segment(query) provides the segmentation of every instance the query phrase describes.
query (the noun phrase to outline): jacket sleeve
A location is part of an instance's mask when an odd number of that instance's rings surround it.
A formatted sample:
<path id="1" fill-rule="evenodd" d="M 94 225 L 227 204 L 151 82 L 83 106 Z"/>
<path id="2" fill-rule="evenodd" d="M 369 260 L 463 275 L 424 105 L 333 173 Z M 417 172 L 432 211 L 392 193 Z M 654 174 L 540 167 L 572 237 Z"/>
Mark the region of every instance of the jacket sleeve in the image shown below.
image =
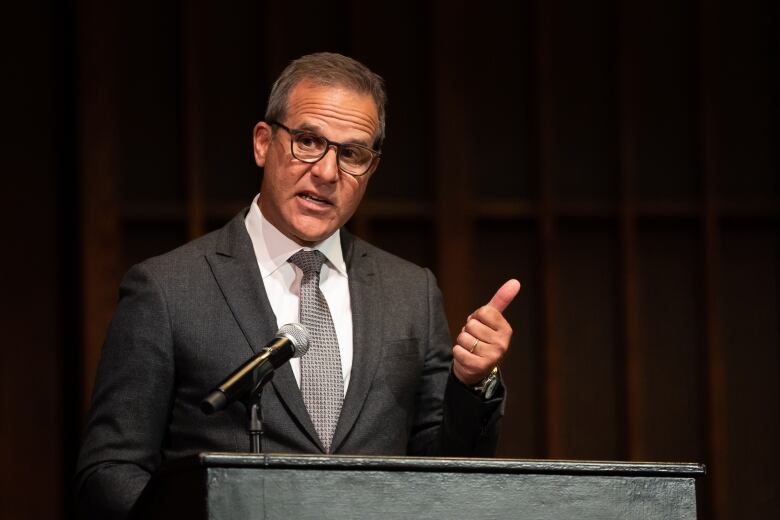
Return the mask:
<path id="1" fill-rule="evenodd" d="M 412 455 L 454 456 L 493 456 L 496 450 L 500 420 L 503 415 L 505 390 L 501 383 L 491 399 L 486 400 L 458 381 L 451 371 L 452 357 L 451 350 L 453 346 L 443 306 L 442 296 L 432 273 L 426 268 L 428 308 L 428 329 L 427 346 L 422 377 L 417 396 L 417 414 L 408 452 Z"/>
<path id="2" fill-rule="evenodd" d="M 98 369 L 91 407 L 77 464 L 76 481 L 77 506 L 81 516 L 91 518 L 125 518 L 161 461 L 161 447 L 164 440 L 173 395 L 174 367 L 172 331 L 164 293 L 147 269 L 142 264 L 131 269 L 125 277 L 120 288 L 120 300 L 107 335 Z"/>

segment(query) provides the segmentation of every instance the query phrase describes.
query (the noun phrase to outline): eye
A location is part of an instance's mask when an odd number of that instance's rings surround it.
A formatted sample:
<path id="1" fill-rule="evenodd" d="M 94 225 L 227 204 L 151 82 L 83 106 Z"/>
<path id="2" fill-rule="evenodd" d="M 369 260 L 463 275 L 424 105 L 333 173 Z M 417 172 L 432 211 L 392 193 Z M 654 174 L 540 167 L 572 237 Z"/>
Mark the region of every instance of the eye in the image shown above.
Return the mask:
<path id="1" fill-rule="evenodd" d="M 346 161 L 352 164 L 363 164 L 371 160 L 371 153 L 365 148 L 357 146 L 342 146 L 340 155 L 341 155 L 342 160 Z"/>
<path id="2" fill-rule="evenodd" d="M 323 141 L 320 137 L 315 134 L 309 133 L 300 133 L 296 138 L 296 143 L 300 149 L 308 151 L 320 150 L 323 146 Z"/>

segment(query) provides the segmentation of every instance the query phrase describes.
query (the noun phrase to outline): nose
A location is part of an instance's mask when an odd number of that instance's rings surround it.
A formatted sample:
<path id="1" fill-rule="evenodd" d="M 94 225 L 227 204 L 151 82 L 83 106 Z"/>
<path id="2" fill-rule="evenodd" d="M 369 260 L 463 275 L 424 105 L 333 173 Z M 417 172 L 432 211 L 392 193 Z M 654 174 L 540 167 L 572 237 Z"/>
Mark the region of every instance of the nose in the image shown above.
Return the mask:
<path id="1" fill-rule="evenodd" d="M 311 170 L 312 175 L 316 176 L 326 182 L 334 182 L 337 180 L 340 173 L 338 166 L 337 153 L 337 149 L 335 146 L 331 145 L 326 153 L 318 162 L 314 164 Z"/>

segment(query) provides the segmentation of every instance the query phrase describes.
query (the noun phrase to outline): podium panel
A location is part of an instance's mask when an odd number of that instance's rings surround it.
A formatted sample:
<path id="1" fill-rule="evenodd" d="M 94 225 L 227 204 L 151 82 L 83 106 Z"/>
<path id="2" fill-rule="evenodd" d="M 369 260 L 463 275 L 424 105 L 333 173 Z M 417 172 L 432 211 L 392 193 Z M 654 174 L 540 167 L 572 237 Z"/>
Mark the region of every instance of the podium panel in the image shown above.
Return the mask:
<path id="1" fill-rule="evenodd" d="M 394 519 L 486 519 L 531 518 L 539 520 L 577 519 L 644 519 L 696 520 L 696 479 L 704 474 L 703 466 L 696 464 L 615 463 L 477 459 L 449 459 L 284 455 L 254 455 L 206 453 L 165 468 L 152 480 L 139 503 L 138 518 L 161 518 L 173 514 L 212 520 L 235 519 L 358 519 L 371 518 Z"/>

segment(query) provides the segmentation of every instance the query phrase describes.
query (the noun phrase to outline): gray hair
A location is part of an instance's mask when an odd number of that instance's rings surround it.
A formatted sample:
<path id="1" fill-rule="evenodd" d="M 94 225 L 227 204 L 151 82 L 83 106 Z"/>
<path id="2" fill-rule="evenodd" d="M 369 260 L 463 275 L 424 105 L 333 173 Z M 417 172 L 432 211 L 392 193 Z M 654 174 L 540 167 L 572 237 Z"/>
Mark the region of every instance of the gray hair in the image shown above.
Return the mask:
<path id="1" fill-rule="evenodd" d="M 265 116 L 266 121 L 283 121 L 287 113 L 289 94 L 297 84 L 305 80 L 321 86 L 334 86 L 345 87 L 358 93 L 371 95 L 376 105 L 379 119 L 378 133 L 375 137 L 374 147 L 380 149 L 385 136 L 385 125 L 387 97 L 383 78 L 358 61 L 340 54 L 323 52 L 306 55 L 291 62 L 283 71 L 272 87 Z"/>

